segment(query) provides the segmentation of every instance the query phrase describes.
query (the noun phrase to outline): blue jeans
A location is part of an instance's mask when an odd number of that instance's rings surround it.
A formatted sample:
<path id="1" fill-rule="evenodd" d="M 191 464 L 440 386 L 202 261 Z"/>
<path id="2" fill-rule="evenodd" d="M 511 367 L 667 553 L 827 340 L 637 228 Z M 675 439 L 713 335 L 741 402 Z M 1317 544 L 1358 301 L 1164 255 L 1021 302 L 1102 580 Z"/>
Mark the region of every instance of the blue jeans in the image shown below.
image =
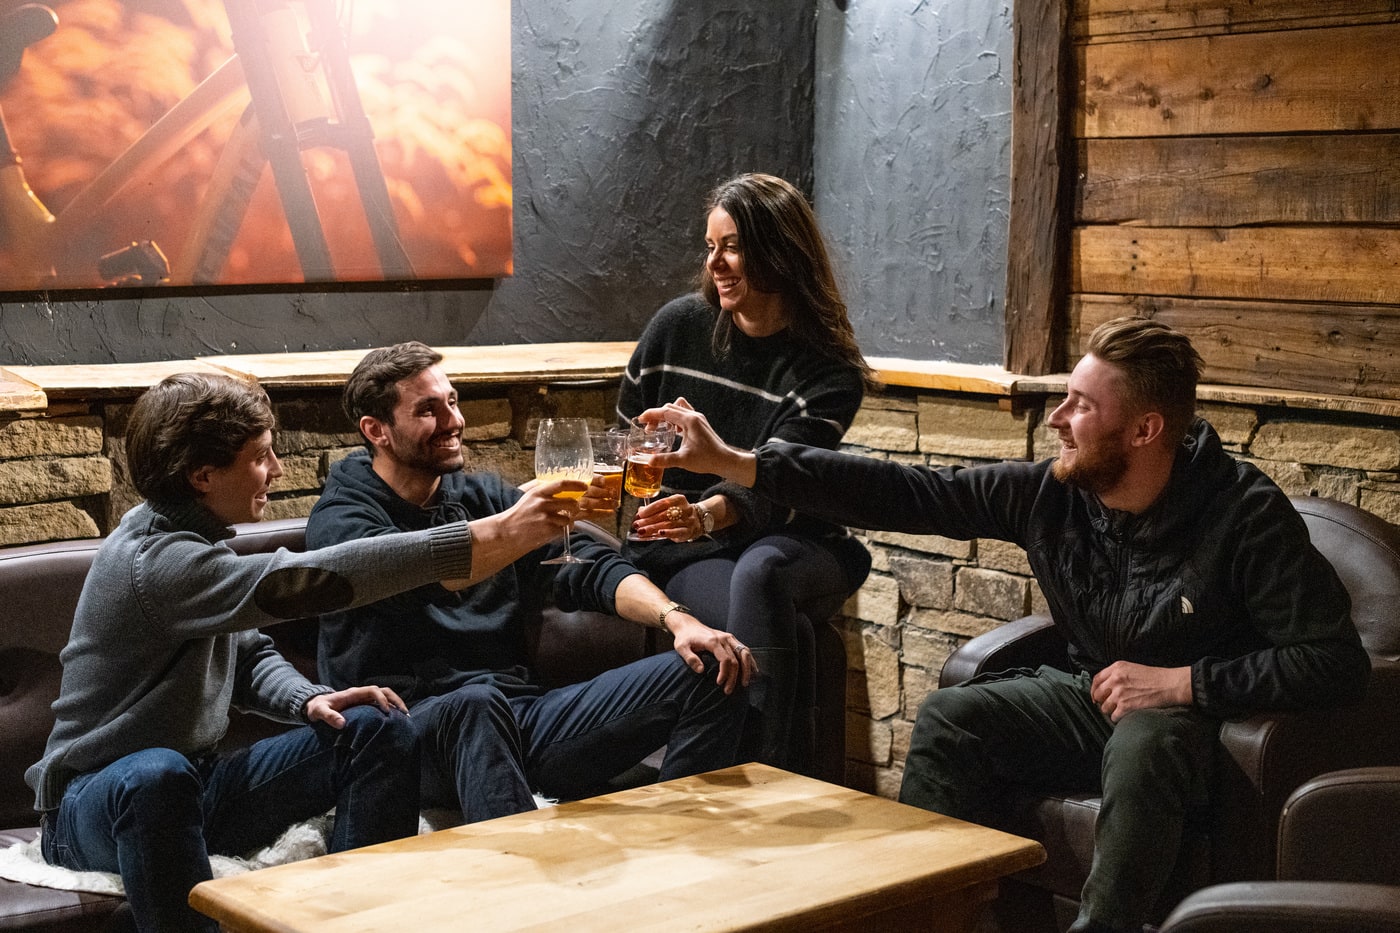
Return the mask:
<path id="1" fill-rule="evenodd" d="M 743 713 L 742 690 L 727 696 L 715 682 L 718 662 L 704 654 L 705 674 L 696 674 L 672 651 L 613 669 L 591 680 L 534 695 L 509 697 L 490 684 L 468 684 L 447 694 L 422 700 L 412 706 L 412 721 L 421 735 L 425 805 L 459 807 L 465 820 L 474 822 L 534 809 L 532 790 L 563 799 L 578 799 L 604 791 L 608 782 L 664 745 L 667 749 L 659 775 L 661 781 L 735 765 Z"/>
<path id="2" fill-rule="evenodd" d="M 142 933 L 218 931 L 218 924 L 187 906 L 188 893 L 198 883 L 211 877 L 209 854 L 244 855 L 274 841 L 288 826 L 336 808 L 330 851 L 340 851 L 417 833 L 419 780 L 416 736 L 408 719 L 399 712 L 387 714 L 369 705 L 343 710 L 347 723 L 341 731 L 319 723 L 266 739 L 226 757 L 211 756 L 196 761 L 168 748 L 150 748 L 125 756 L 102 769 L 80 775 L 69 783 L 59 807 L 45 816 L 42 846 L 46 861 L 71 869 L 113 872 L 121 876 L 136 925 Z"/>

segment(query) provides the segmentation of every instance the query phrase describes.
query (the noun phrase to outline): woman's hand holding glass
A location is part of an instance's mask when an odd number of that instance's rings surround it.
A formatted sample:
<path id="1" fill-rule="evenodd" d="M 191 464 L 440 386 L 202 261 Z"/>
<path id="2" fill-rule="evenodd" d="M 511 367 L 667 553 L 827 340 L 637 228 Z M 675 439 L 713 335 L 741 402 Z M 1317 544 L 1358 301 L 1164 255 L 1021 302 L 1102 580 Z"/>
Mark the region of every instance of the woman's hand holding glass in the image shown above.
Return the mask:
<path id="1" fill-rule="evenodd" d="M 654 458 L 670 450 L 675 440 L 675 433 L 671 425 L 661 420 L 646 424 L 634 420 L 629 433 L 627 465 L 624 487 L 629 494 L 648 502 L 661 492 L 664 468 L 653 464 Z M 649 540 L 634 521 L 633 533 L 629 534 L 629 540 Z"/>

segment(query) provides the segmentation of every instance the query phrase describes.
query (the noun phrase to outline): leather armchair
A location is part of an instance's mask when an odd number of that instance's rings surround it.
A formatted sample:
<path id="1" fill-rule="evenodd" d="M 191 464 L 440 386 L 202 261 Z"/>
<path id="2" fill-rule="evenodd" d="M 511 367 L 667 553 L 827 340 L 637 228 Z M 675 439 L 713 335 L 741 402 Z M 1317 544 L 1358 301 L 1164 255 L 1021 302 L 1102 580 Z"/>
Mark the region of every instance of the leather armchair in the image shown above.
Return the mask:
<path id="1" fill-rule="evenodd" d="M 1190 827 L 1170 884 L 1154 914 L 1160 921 L 1185 895 L 1212 884 L 1274 879 L 1279 819 L 1290 793 L 1310 779 L 1329 771 L 1378 765 L 1400 765 L 1400 529 L 1354 506 L 1326 499 L 1296 496 L 1292 501 L 1306 523 L 1315 546 L 1333 564 L 1352 598 L 1354 620 L 1374 666 L 1366 697 L 1356 705 L 1324 711 L 1263 714 L 1223 724 L 1218 750 L 1217 777 L 1209 814 L 1196 826 Z M 1048 853 L 1044 865 L 1007 880 L 991 911 L 990 928 L 1025 933 L 1053 933 L 1066 928 L 1078 910 L 1078 899 L 1092 859 L 1094 822 L 1101 802 L 1092 794 L 1025 793 L 1012 796 L 996 828 L 1041 841 Z M 955 685 L 981 672 L 1029 666 L 1069 664 L 1064 642 L 1048 616 L 1033 616 L 1006 624 L 963 645 L 946 661 L 939 686 Z"/>
<path id="2" fill-rule="evenodd" d="M 1160 933 L 1351 933 L 1355 931 L 1400 931 L 1400 767 L 1377 767 L 1332 772 L 1304 784 L 1290 796 L 1279 823 L 1277 881 L 1232 883 L 1208 887 L 1187 897 L 1169 916 Z"/>

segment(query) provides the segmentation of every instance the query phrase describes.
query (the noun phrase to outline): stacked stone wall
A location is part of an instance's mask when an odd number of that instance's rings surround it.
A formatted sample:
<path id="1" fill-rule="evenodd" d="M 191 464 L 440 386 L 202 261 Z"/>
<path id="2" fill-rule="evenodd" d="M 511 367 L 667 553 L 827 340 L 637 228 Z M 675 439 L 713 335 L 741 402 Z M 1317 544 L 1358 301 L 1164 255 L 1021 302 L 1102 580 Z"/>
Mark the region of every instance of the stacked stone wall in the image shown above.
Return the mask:
<path id="1" fill-rule="evenodd" d="M 871 576 L 837 620 L 848 648 L 847 715 L 848 784 L 888 796 L 896 795 L 918 705 L 935 686 L 946 657 L 966 640 L 1046 605 L 1020 549 L 1004 542 L 886 533 L 861 533 L 874 558 Z M 53 407 L 45 415 L 0 421 L 0 546 L 105 535 L 138 497 L 129 485 L 121 441 L 132 399 L 99 399 Z M 1201 407 L 1231 452 L 1256 464 L 1289 494 L 1320 495 L 1354 504 L 1400 524 L 1400 420 L 1312 410 L 1207 404 Z M 1037 399 L 1026 409 L 991 397 L 890 388 L 869 398 L 845 439 L 844 449 L 861 455 L 931 466 L 1054 456 L 1059 443 L 1043 422 L 1059 398 Z M 533 438 L 541 416 L 582 416 L 601 426 L 612 422 L 615 388 L 521 385 L 461 389 L 468 466 L 496 471 L 518 483 L 533 475 Z M 360 446 L 358 434 L 339 410 L 339 389 L 274 389 L 270 390 L 279 423 L 276 445 L 285 469 L 267 513 L 270 518 L 305 516 L 315 502 L 331 464 Z"/>

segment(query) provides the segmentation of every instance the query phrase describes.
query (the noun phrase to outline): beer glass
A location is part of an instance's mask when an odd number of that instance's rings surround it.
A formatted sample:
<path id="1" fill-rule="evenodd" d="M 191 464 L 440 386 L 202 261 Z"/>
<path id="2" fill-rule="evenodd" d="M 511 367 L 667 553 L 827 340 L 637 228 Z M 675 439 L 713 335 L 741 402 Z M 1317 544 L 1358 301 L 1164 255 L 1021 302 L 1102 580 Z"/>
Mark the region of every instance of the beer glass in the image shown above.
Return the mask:
<path id="1" fill-rule="evenodd" d="M 628 449 L 628 432 L 615 427 L 603 432 L 595 432 L 589 435 L 593 453 L 593 476 L 595 483 L 601 486 L 604 494 L 598 498 L 598 509 L 613 510 L 620 508 L 624 474 Z"/>
<path id="2" fill-rule="evenodd" d="M 627 463 L 624 486 L 628 493 L 646 502 L 655 497 L 661 491 L 664 468 L 653 466 L 650 461 L 656 453 L 670 452 L 676 435 L 673 425 L 664 421 L 648 426 L 634 419 L 629 433 Z M 651 540 L 634 534 L 629 536 L 629 540 Z"/>
<path id="3" fill-rule="evenodd" d="M 587 421 L 581 418 L 541 419 L 538 430 L 535 457 L 536 479 L 541 482 L 576 480 L 588 485 L 591 481 L 593 472 L 593 455 Z M 593 559 L 577 557 L 571 554 L 570 538 L 572 527 L 572 520 L 566 530 L 564 540 L 564 553 L 558 557 L 542 561 L 542 564 L 568 564 L 591 563 Z M 559 492 L 555 498 L 581 499 L 585 490 Z"/>

